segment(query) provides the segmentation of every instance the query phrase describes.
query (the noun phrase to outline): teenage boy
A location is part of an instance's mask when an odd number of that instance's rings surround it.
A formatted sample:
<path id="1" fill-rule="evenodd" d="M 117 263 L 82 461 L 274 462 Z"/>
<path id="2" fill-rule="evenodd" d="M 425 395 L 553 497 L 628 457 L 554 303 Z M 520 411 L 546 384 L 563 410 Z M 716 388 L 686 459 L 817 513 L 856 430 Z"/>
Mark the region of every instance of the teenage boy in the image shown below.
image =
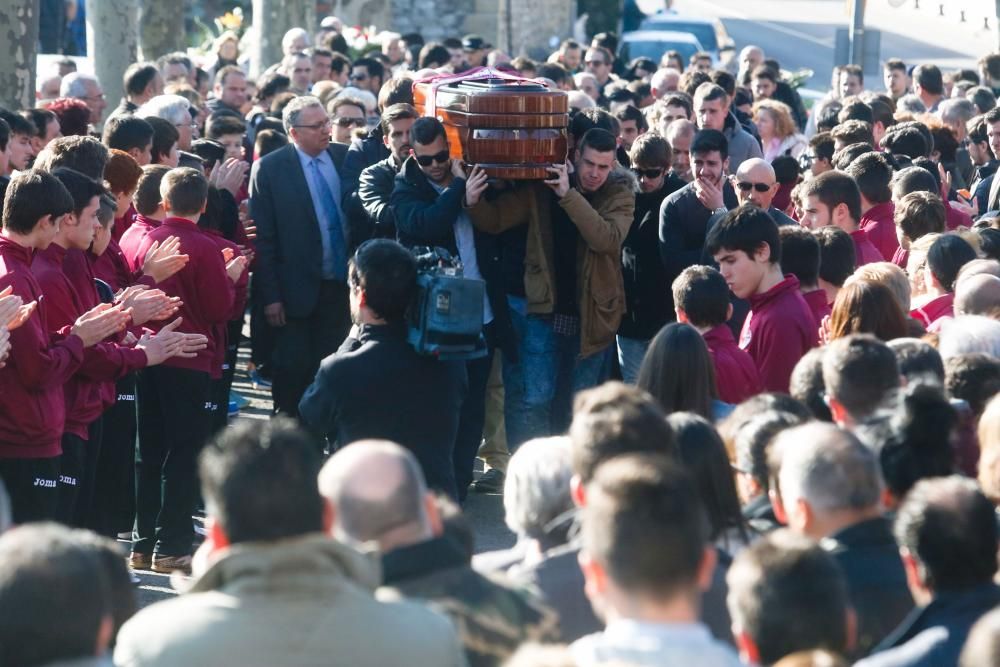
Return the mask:
<path id="1" fill-rule="evenodd" d="M 13 177 L 8 187 L 4 204 L 3 231 L 0 237 L 0 290 L 9 288 L 25 303 L 14 322 L 9 323 L 11 348 L 9 357 L 0 369 L 0 476 L 11 497 L 16 523 L 55 518 L 58 499 L 60 444 L 65 418 L 64 385 L 81 365 L 85 349 L 123 329 L 129 316 L 119 307 L 103 305 L 88 311 L 53 337 L 44 311 L 34 308 L 43 293 L 30 267 L 33 252 L 46 249 L 58 233 L 61 219 L 74 209 L 72 197 L 58 179 L 45 171 L 27 170 Z"/>
<path id="2" fill-rule="evenodd" d="M 827 304 L 832 307 L 837 295 L 846 281 L 854 272 L 856 268 L 856 251 L 854 243 L 850 235 L 839 228 L 831 225 L 810 230 L 820 245 L 820 260 L 818 278 L 818 287 L 824 291 Z"/>
<path id="3" fill-rule="evenodd" d="M 154 229 L 158 227 L 166 216 L 159 191 L 163 176 L 171 170 L 163 165 L 149 165 L 143 168 L 143 174 L 139 178 L 133 198 L 137 214 L 133 223 L 122 234 L 118 243 L 130 269 L 134 272 L 141 269 L 143 258 L 138 254 L 144 238 Z"/>
<path id="4" fill-rule="evenodd" d="M 700 332 L 709 350 L 715 366 L 717 386 L 720 400 L 730 404 L 738 404 L 762 391 L 760 376 L 754 361 L 749 354 L 738 346 L 732 331 L 727 323 L 733 311 L 726 280 L 719 271 L 705 265 L 697 265 L 686 269 L 673 281 L 672 290 L 677 321 L 689 324 Z"/>
<path id="5" fill-rule="evenodd" d="M 779 228 L 781 243 L 782 269 L 785 273 L 793 275 L 799 280 L 801 292 L 815 319 L 817 328 L 821 326 L 823 319 L 830 314 L 832 309 L 827 300 L 826 291 L 819 286 L 820 256 L 820 245 L 818 239 L 809 230 L 799 226 L 784 226 Z"/>
<path id="6" fill-rule="evenodd" d="M 62 435 L 57 519 L 68 524 L 84 526 L 89 517 L 101 440 L 102 382 L 117 379 L 142 367 L 155 365 L 180 352 L 184 341 L 183 335 L 172 333 L 172 324 L 161 336 L 145 337 L 133 348 L 121 346 L 110 340 L 103 341 L 85 350 L 81 365 L 63 386 L 65 397 L 65 417 Z M 35 252 L 31 268 L 44 296 L 38 305 L 45 317 L 50 335 L 54 337 L 87 311 L 101 303 L 89 264 L 85 261 L 73 263 L 75 267 L 84 267 L 83 272 L 64 265 L 68 252 L 82 253 L 91 246 L 99 223 L 97 214 L 105 189 L 101 184 L 73 169 L 59 168 L 51 172 L 68 191 L 73 201 L 73 210 L 62 218 L 58 231 L 48 246 Z M 169 311 L 169 300 L 164 296 L 151 310 L 141 306 L 127 311 L 130 318 L 141 310 L 143 314 L 134 318 L 134 324 L 142 324 L 151 316 L 159 316 L 162 309 Z"/>
<path id="7" fill-rule="evenodd" d="M 862 155 L 851 162 L 845 173 L 855 180 L 860 192 L 861 206 L 860 227 L 881 255 L 884 261 L 891 261 L 899 247 L 893 216 L 894 209 L 890 184 L 894 170 L 888 160 L 883 154 L 873 151 Z"/>
<path id="8" fill-rule="evenodd" d="M 739 345 L 755 360 L 765 390 L 788 393 L 791 373 L 799 359 L 818 342 L 818 332 L 811 310 L 799 291 L 799 281 L 793 276 L 784 276 L 781 267 L 781 245 L 777 226 L 767 213 L 752 205 L 744 205 L 727 214 L 720 223 L 712 228 L 706 240 L 706 251 L 712 255 L 731 290 L 738 298 L 749 299 L 751 310 L 742 329 Z"/>
<path id="9" fill-rule="evenodd" d="M 159 285 L 168 295 L 182 298 L 180 331 L 207 336 L 209 344 L 193 358 L 174 357 L 161 366 L 144 370 L 139 378 L 139 446 L 137 468 L 137 514 L 130 560 L 134 568 L 168 572 L 178 569 L 189 573 L 194 535 L 192 520 L 197 495 L 196 458 L 209 432 L 210 376 L 216 348 L 216 326 L 225 325 L 231 314 L 235 293 L 234 285 L 245 270 L 245 257 L 226 258 L 212 239 L 196 226 L 207 204 L 208 184 L 203 174 L 191 168 L 172 169 L 162 179 L 160 191 L 167 217 L 159 227 L 150 231 L 140 245 L 139 256 L 155 243 L 176 236 L 185 255 L 191 259 L 185 267 Z"/>
<path id="10" fill-rule="evenodd" d="M 860 228 L 861 212 L 861 194 L 857 184 L 850 176 L 838 171 L 830 171 L 806 182 L 803 192 L 804 203 L 803 226 L 814 229 L 830 225 L 838 227 L 850 235 L 855 245 L 856 266 L 861 266 L 868 263 L 884 261 L 882 254 L 870 241 L 865 231 Z"/>

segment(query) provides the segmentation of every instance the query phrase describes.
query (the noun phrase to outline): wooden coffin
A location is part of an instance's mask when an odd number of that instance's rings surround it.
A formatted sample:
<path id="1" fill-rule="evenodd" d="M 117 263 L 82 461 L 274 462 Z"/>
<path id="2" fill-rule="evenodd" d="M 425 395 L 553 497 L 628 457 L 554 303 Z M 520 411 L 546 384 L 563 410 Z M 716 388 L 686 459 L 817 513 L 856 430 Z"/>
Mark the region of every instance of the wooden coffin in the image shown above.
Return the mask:
<path id="1" fill-rule="evenodd" d="M 492 177 L 507 179 L 539 179 L 552 178 L 546 169 L 551 164 L 565 162 L 567 151 L 568 104 L 565 92 L 549 90 L 541 84 L 495 79 L 460 81 L 436 89 L 434 114 L 445 127 L 449 142 L 451 157 L 461 159 L 469 165 L 479 165 Z M 422 115 L 428 115 L 428 97 L 432 92 L 431 83 L 417 83 L 414 88 L 415 106 Z"/>

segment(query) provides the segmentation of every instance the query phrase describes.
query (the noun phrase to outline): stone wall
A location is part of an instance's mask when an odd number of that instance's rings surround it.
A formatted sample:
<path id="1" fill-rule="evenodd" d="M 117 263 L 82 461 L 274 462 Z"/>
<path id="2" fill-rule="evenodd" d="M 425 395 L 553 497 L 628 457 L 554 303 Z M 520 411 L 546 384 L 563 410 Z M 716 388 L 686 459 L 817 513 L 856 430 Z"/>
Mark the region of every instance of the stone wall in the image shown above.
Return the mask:
<path id="1" fill-rule="evenodd" d="M 541 3 L 536 0 L 501 0 L 510 5 L 510 40 L 508 44 L 506 20 L 499 20 L 499 45 L 505 49 L 509 49 L 513 56 L 524 55 L 537 60 L 544 60 L 558 45 L 564 39 L 571 35 L 576 15 L 576 0 L 545 0 Z"/>

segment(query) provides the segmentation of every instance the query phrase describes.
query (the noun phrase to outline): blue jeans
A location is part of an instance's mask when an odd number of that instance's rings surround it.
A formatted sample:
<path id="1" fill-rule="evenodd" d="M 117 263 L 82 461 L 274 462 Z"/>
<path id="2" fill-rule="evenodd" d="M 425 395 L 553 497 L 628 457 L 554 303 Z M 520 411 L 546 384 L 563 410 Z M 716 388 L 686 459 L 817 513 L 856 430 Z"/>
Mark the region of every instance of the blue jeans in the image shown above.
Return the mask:
<path id="1" fill-rule="evenodd" d="M 504 390 L 504 415 L 509 450 L 512 455 L 520 444 L 530 439 L 550 435 L 550 419 L 552 398 L 555 394 L 555 340 L 551 325 L 545 318 L 527 315 L 526 299 L 508 295 L 509 310 L 513 329 L 517 340 L 519 358 L 516 363 L 504 355 L 502 371 Z"/>
<path id="2" fill-rule="evenodd" d="M 635 386 L 642 362 L 651 340 L 642 340 L 618 335 L 616 339 L 619 364 L 624 382 Z"/>
<path id="3" fill-rule="evenodd" d="M 601 383 L 605 372 L 607 349 L 584 358 L 580 358 L 580 333 L 572 335 L 553 333 L 556 340 L 556 391 L 553 401 L 551 419 L 552 433 L 561 434 L 568 430 L 572 417 L 572 408 L 574 396 L 579 392 L 596 386 Z"/>

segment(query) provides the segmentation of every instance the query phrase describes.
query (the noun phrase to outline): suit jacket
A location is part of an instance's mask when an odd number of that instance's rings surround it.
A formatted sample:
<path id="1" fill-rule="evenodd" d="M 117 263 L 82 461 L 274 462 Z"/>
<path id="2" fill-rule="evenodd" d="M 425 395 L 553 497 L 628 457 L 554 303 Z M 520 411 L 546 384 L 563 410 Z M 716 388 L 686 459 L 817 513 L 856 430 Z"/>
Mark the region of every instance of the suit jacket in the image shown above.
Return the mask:
<path id="1" fill-rule="evenodd" d="M 288 317 L 308 317 L 317 306 L 322 272 L 322 240 L 308 185 L 294 144 L 290 144 L 253 163 L 250 181 L 250 214 L 257 227 L 255 281 L 265 304 L 282 303 Z M 331 143 L 327 150 L 339 175 L 348 146 Z M 349 227 L 345 214 L 341 219 L 346 247 L 351 248 Z"/>

